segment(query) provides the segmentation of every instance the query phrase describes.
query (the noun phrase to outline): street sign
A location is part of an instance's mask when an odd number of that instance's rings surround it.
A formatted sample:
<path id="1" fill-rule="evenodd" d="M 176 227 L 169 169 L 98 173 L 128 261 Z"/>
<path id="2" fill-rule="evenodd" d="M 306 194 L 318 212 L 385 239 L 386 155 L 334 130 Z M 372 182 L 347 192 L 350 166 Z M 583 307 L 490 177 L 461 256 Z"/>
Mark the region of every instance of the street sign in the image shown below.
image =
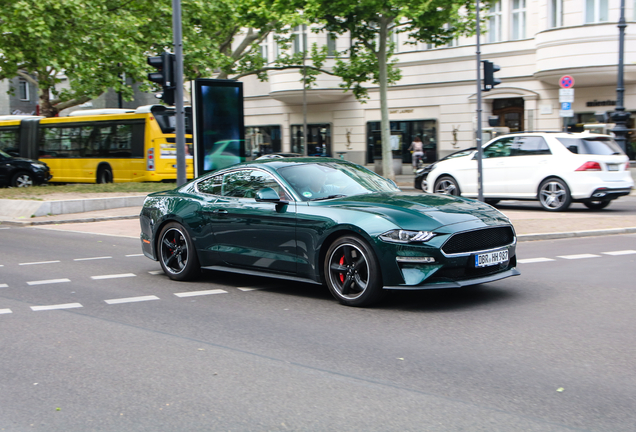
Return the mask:
<path id="1" fill-rule="evenodd" d="M 573 110 L 569 109 L 570 110 L 560 110 L 559 113 L 560 117 L 574 117 L 574 113 Z"/>
<path id="2" fill-rule="evenodd" d="M 559 81 L 559 84 L 561 88 L 568 89 L 573 87 L 574 85 L 574 80 L 572 76 L 566 75 L 562 77 L 561 77 Z"/>
<path id="3" fill-rule="evenodd" d="M 569 102 L 561 102 L 561 110 L 565 111 L 567 110 L 571 110 L 571 103 Z"/>
<path id="4" fill-rule="evenodd" d="M 560 89 L 559 90 L 559 102 L 561 103 L 566 102 L 573 103 L 574 101 L 574 89 L 572 88 L 562 88 Z"/>

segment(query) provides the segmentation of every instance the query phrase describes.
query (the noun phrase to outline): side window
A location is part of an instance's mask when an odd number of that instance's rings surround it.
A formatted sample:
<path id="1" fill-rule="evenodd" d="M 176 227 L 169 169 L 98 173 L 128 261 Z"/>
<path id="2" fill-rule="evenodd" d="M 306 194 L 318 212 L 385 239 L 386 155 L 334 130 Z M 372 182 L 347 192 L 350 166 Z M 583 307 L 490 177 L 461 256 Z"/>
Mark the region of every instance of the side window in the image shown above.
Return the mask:
<path id="1" fill-rule="evenodd" d="M 200 192 L 215 195 L 221 195 L 222 186 L 223 182 L 223 176 L 221 175 L 211 177 L 207 178 L 197 184 L 197 188 Z"/>
<path id="2" fill-rule="evenodd" d="M 225 175 L 223 179 L 222 190 L 222 196 L 242 198 L 254 198 L 258 190 L 269 187 L 275 190 L 279 195 L 283 199 L 289 200 L 283 189 L 270 174 L 259 170 L 242 170 L 235 171 Z"/>
<path id="3" fill-rule="evenodd" d="M 483 154 L 484 158 L 488 158 L 505 157 L 510 156 L 511 151 L 511 147 L 514 141 L 514 137 L 507 137 L 498 140 L 489 145 L 484 149 Z"/>
<path id="4" fill-rule="evenodd" d="M 511 148 L 511 156 L 521 156 L 538 155 L 551 154 L 550 150 L 544 138 L 536 136 L 525 136 L 523 137 L 516 137 L 514 143 Z"/>

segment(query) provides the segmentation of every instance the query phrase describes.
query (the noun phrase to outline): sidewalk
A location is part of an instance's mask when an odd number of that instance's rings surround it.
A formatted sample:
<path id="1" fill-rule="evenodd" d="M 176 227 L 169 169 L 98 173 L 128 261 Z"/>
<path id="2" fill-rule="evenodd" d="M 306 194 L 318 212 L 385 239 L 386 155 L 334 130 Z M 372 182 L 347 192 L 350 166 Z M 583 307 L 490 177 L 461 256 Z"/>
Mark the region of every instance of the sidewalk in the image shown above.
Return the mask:
<path id="1" fill-rule="evenodd" d="M 549 212 L 536 208 L 526 210 L 510 209 L 504 205 L 499 210 L 509 217 L 514 226 L 520 241 L 632 233 L 636 233 L 636 215 L 612 212 L 611 207 L 600 212 L 584 211 Z M 118 197 L 108 198 L 109 203 L 96 210 L 33 217 L 26 213 L 11 216 L 0 216 L 0 226 L 29 226 L 123 236 L 139 238 L 139 226 L 138 217 L 140 212 L 142 199 L 137 196 L 133 205 L 111 208 L 116 203 L 131 203 L 131 200 L 122 200 Z M 413 188 L 413 174 L 403 174 L 397 176 L 396 181 L 404 192 L 422 193 Z M 96 202 L 88 203 L 84 202 L 82 208 L 86 210 L 102 205 Z M 19 209 L 24 202 L 16 200 L 14 208 Z M 10 213 L 6 207 L 7 200 L 3 200 L 4 208 L 2 214 Z M 75 203 L 68 209 L 79 206 L 79 203 Z M 410 166 L 404 169 L 410 171 Z M 52 201 L 51 206 L 56 206 Z"/>

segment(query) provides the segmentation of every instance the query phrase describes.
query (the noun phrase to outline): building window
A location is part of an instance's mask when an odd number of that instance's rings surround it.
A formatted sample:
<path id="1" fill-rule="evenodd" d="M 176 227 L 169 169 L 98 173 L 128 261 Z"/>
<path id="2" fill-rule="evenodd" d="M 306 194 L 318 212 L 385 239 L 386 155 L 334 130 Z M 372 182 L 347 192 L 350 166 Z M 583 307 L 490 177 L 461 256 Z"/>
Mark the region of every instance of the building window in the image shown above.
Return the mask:
<path id="1" fill-rule="evenodd" d="M 268 54 L 269 43 L 267 39 L 266 39 L 260 43 L 260 53 L 262 57 L 265 61 L 265 63 L 269 63 L 269 52 Z"/>
<path id="2" fill-rule="evenodd" d="M 517 40 L 525 38 L 526 14 L 526 0 L 512 0 L 512 40 Z"/>
<path id="3" fill-rule="evenodd" d="M 19 80 L 19 87 L 18 91 L 19 95 L 18 95 L 20 100 L 24 101 L 28 101 L 30 100 L 29 93 L 29 85 L 27 81 L 23 80 Z"/>
<path id="4" fill-rule="evenodd" d="M 268 125 L 266 126 L 251 126 L 245 128 L 245 137 L 247 152 L 247 156 L 254 158 L 268 154 L 281 152 L 281 127 L 278 125 Z"/>
<path id="5" fill-rule="evenodd" d="M 390 121 L 392 155 L 394 159 L 401 159 L 405 163 L 411 163 L 412 154 L 408 149 L 416 136 L 422 139 L 424 147 L 424 156 L 422 160 L 427 163 L 431 163 L 437 160 L 437 120 L 418 120 L 414 121 Z M 375 160 L 381 160 L 382 156 L 382 143 L 380 122 L 367 122 L 367 163 L 374 163 Z"/>
<path id="6" fill-rule="evenodd" d="M 327 36 L 327 56 L 330 57 L 335 57 L 337 53 L 336 44 L 337 39 L 337 35 L 334 33 L 328 33 Z"/>
<path id="7" fill-rule="evenodd" d="M 586 0 L 585 17 L 585 23 L 591 23 L 604 22 L 608 21 L 608 0 Z"/>
<path id="8" fill-rule="evenodd" d="M 293 28 L 293 54 L 302 53 L 306 50 L 307 46 L 307 35 L 306 31 L 307 29 L 305 24 L 301 26 L 297 26 Z"/>
<path id="9" fill-rule="evenodd" d="M 563 26 L 563 0 L 549 0 L 549 28 L 555 28 Z"/>
<path id="10" fill-rule="evenodd" d="M 502 40 L 502 22 L 501 1 L 499 0 L 492 4 L 489 13 L 488 38 L 488 42 L 498 42 Z"/>
<path id="11" fill-rule="evenodd" d="M 306 156 L 322 156 L 331 157 L 331 124 L 307 124 L 307 137 Z M 291 125 L 291 151 L 294 153 L 305 154 L 303 125 Z"/>

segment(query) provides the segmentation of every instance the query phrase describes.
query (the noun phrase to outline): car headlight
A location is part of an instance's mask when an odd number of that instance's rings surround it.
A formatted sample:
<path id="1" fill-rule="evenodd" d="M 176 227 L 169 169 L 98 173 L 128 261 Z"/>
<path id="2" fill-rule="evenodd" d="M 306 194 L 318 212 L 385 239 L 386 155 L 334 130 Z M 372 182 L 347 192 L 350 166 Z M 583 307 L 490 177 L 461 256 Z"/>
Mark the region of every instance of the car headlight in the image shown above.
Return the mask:
<path id="1" fill-rule="evenodd" d="M 42 170 L 46 168 L 45 167 L 46 165 L 34 163 L 31 163 L 31 165 L 34 169 L 38 170 Z"/>
<path id="2" fill-rule="evenodd" d="M 396 230 L 395 230 L 391 230 L 382 234 L 379 236 L 383 241 L 399 243 L 427 242 L 435 236 L 435 234 L 431 232 L 427 231 Z"/>

